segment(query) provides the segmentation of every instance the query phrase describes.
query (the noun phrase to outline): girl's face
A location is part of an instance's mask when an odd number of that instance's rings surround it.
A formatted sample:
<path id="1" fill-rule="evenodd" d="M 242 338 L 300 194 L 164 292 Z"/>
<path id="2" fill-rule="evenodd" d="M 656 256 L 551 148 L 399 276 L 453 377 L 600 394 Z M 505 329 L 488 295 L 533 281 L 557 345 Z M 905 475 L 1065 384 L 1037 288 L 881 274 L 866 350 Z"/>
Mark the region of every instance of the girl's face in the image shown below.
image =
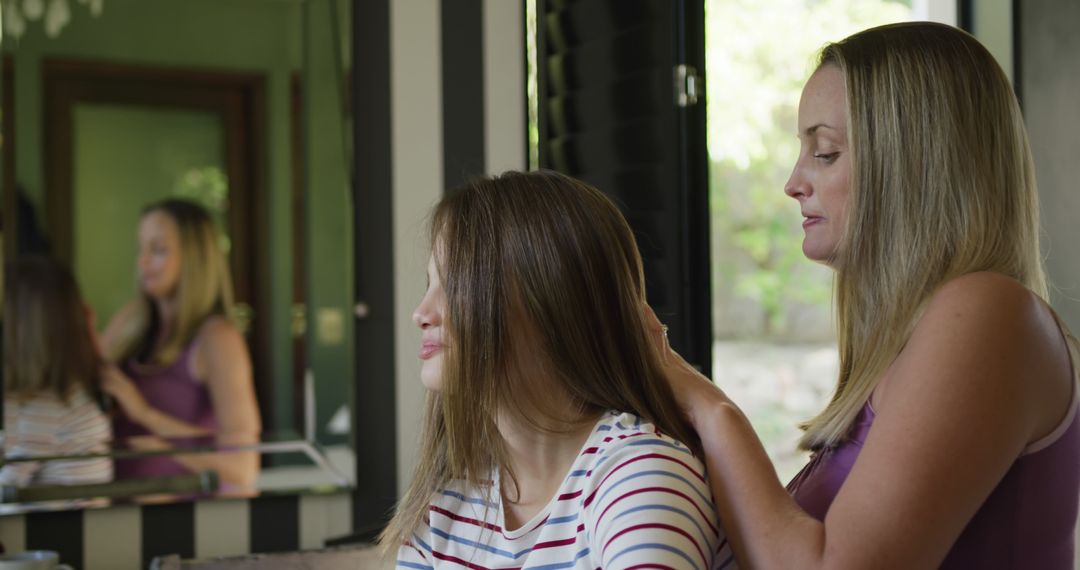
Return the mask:
<path id="1" fill-rule="evenodd" d="M 159 211 L 151 211 L 141 218 L 138 228 L 138 246 L 137 269 L 140 289 L 152 299 L 168 299 L 174 296 L 180 279 L 181 262 L 179 229 L 175 220 L 166 213 Z"/>
<path id="2" fill-rule="evenodd" d="M 426 292 L 413 314 L 413 320 L 420 329 L 422 334 L 419 358 L 423 361 L 421 371 L 421 381 L 428 390 L 439 391 L 443 385 L 443 326 L 447 300 L 440 280 L 434 254 L 429 259 L 427 271 L 428 285 Z"/>
<path id="3" fill-rule="evenodd" d="M 803 91 L 799 107 L 798 127 L 801 144 L 800 154 L 785 188 L 785 193 L 799 202 L 804 220 L 803 253 L 809 259 L 833 265 L 846 225 L 851 162 L 847 146 L 846 95 L 843 75 L 835 65 L 825 65 L 817 70 L 808 81 Z"/>

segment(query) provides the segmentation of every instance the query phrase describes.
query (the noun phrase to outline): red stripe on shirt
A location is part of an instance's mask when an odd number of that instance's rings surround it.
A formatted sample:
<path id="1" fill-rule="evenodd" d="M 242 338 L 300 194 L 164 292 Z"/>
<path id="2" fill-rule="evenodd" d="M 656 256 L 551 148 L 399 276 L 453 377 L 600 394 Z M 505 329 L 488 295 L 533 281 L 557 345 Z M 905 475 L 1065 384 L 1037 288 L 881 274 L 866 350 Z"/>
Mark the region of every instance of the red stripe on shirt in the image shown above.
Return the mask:
<path id="1" fill-rule="evenodd" d="M 607 443 L 613 441 L 614 439 L 623 440 L 633 437 L 636 437 L 646 435 L 655 435 L 650 432 L 637 432 L 632 434 L 626 434 L 615 436 L 609 436 L 603 439 L 602 442 Z"/>
<path id="2" fill-rule="evenodd" d="M 558 500 L 560 501 L 573 499 L 580 496 L 584 490 L 579 489 L 579 490 L 570 493 L 566 493 L 559 495 Z"/>
<path id="3" fill-rule="evenodd" d="M 435 512 L 454 520 L 502 533 L 502 529 L 497 525 L 483 521 L 459 515 L 435 505 L 430 505 L 429 510 Z"/>
<path id="4" fill-rule="evenodd" d="M 491 568 L 490 568 L 466 561 L 459 558 L 436 551 L 432 551 L 434 557 L 440 560 L 454 563 L 472 570 L 496 570 Z M 500 570 L 521 570 L 520 566 L 516 567 L 508 567 L 497 569 Z"/>

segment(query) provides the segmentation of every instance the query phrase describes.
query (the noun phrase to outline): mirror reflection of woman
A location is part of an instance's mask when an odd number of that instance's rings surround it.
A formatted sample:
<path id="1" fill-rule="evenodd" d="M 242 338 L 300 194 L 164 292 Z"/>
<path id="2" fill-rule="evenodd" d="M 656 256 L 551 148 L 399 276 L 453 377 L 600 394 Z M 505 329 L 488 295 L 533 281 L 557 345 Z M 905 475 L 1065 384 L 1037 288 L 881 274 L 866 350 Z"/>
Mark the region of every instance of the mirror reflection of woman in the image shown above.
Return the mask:
<path id="1" fill-rule="evenodd" d="M 209 214 L 200 206 L 184 200 L 168 199 L 146 207 L 138 225 L 138 297 L 119 311 L 101 336 L 102 349 L 113 365 L 106 369 L 103 386 L 122 408 L 115 425 L 117 439 L 135 449 L 154 450 L 207 441 L 225 446 L 257 444 L 261 424 L 253 385 L 251 359 L 243 336 L 228 318 L 233 303 L 228 264 L 219 244 L 219 235 Z M 248 488 L 253 484 L 258 472 L 258 455 L 253 452 L 211 454 L 190 454 L 117 460 L 117 478 L 178 474 L 214 470 L 227 485 Z"/>
<path id="2" fill-rule="evenodd" d="M 5 270 L 4 326 L 4 453 L 6 458 L 40 456 L 101 454 L 107 451 L 112 428 L 101 406 L 101 360 L 94 346 L 92 334 L 92 314 L 84 303 L 71 272 L 54 260 L 32 256 L 13 261 Z M 0 471 L 0 484 L 14 486 L 103 483 L 112 479 L 113 462 L 104 456 L 93 459 L 7 463 Z"/>

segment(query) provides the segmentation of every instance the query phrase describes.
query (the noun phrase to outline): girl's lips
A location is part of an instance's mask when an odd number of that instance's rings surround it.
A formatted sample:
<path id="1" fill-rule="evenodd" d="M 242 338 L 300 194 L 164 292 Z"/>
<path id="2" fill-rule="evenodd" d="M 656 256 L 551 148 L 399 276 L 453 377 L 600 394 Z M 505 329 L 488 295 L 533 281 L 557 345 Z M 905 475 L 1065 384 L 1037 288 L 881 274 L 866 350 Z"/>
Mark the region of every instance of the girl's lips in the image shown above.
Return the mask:
<path id="1" fill-rule="evenodd" d="M 802 225 L 805 228 L 816 224 L 824 221 L 824 218 L 815 216 L 807 216 Z"/>
<path id="2" fill-rule="evenodd" d="M 421 347 L 419 353 L 419 359 L 426 360 L 430 358 L 434 355 L 442 350 L 442 344 L 434 343 L 424 343 Z"/>

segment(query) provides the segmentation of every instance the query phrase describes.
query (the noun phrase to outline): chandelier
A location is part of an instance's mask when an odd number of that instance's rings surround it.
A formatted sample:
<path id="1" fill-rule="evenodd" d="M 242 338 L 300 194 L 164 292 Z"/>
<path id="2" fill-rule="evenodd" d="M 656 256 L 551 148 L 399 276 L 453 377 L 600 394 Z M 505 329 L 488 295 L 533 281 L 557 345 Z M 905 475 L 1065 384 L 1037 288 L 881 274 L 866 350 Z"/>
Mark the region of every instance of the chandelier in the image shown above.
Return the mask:
<path id="1" fill-rule="evenodd" d="M 69 22 L 71 18 L 70 0 L 0 0 L 0 18 L 2 18 L 2 33 L 16 38 L 21 37 L 31 22 L 41 21 L 47 38 L 55 38 Z M 103 10 L 104 0 L 74 0 L 75 3 L 87 6 L 93 16 L 99 16 Z"/>

